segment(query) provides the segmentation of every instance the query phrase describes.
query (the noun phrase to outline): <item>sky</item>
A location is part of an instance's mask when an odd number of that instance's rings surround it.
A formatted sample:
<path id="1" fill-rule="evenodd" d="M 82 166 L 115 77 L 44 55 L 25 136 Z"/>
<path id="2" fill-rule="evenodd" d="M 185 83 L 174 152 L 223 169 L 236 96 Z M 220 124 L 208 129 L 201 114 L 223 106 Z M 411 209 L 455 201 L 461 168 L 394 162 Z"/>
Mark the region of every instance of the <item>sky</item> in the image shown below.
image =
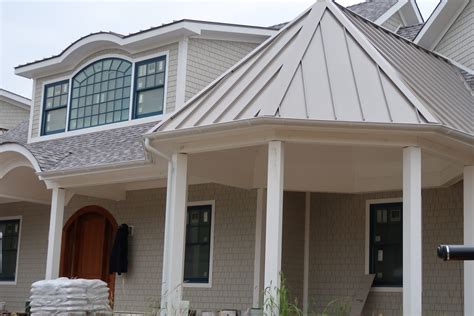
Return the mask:
<path id="1" fill-rule="evenodd" d="M 184 18 L 242 24 L 268 26 L 291 20 L 315 2 L 315 0 L 169 0 L 84 0 L 80 1 L 52 0 L 47 1 L 21 0 L 0 0 L 0 88 L 31 98 L 33 81 L 14 75 L 14 66 L 48 57 L 59 53 L 78 38 L 97 31 L 111 31 L 127 34 Z M 426 20 L 440 0 L 417 0 L 421 12 Z M 336 0 L 343 5 L 348 5 L 361 2 L 363 0 Z"/>

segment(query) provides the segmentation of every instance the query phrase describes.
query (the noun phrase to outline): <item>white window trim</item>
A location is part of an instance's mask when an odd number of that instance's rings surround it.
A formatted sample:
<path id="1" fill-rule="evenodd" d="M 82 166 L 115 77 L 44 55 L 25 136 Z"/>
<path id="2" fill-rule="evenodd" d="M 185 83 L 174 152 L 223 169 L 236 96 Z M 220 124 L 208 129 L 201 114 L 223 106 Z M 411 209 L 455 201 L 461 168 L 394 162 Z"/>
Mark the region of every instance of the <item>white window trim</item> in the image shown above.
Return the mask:
<path id="1" fill-rule="evenodd" d="M 370 271 L 369 264 L 370 266 L 370 209 L 371 205 L 375 204 L 396 203 L 403 203 L 403 198 L 401 197 L 394 198 L 376 199 L 366 200 L 366 211 L 365 218 L 366 216 L 365 231 L 365 274 L 368 275 Z M 376 286 L 372 286 L 370 292 L 403 292 L 403 287 Z"/>
<path id="2" fill-rule="evenodd" d="M 13 220 L 19 220 L 19 233 L 18 237 L 17 256 L 15 272 L 15 280 L 13 281 L 0 281 L 0 286 L 7 285 L 17 285 L 19 268 L 20 250 L 21 243 L 22 225 L 22 216 L 11 216 L 7 217 L 0 217 L 0 221 Z"/>
<path id="3" fill-rule="evenodd" d="M 209 267 L 209 278 L 207 283 L 185 283 L 183 279 L 183 288 L 212 288 L 213 263 L 214 236 L 215 216 L 215 200 L 209 200 L 207 201 L 196 201 L 187 203 L 187 207 L 192 206 L 211 205 L 211 231 L 210 244 Z M 186 208 L 186 226 L 187 224 L 187 215 L 188 213 Z M 184 263 L 183 266 L 184 268 Z"/>
<path id="4" fill-rule="evenodd" d="M 101 131 L 131 126 L 162 120 L 166 117 L 167 111 L 168 84 L 169 74 L 169 50 L 165 50 L 157 53 L 145 55 L 137 58 L 132 58 L 125 55 L 117 54 L 106 54 L 98 56 L 90 60 L 68 75 L 44 81 L 42 85 L 40 104 L 39 128 L 36 136 L 29 138 L 29 143 L 33 143 L 48 140 L 66 138 L 66 137 L 86 134 Z M 126 60 L 132 63 L 130 104 L 129 109 L 129 121 L 113 123 L 70 131 L 69 128 L 69 122 L 70 102 L 72 90 L 72 78 L 78 73 L 95 62 L 106 58 L 118 58 Z M 166 64 L 164 89 L 163 114 L 136 119 L 132 119 L 135 93 L 135 67 L 137 62 L 155 58 L 165 56 Z M 68 89 L 68 97 L 65 132 L 48 135 L 42 135 L 43 123 L 45 86 L 46 85 L 66 80 L 69 82 Z M 30 126 L 32 123 L 34 114 L 30 114 Z M 33 101 L 32 113 L 34 110 L 34 99 Z"/>

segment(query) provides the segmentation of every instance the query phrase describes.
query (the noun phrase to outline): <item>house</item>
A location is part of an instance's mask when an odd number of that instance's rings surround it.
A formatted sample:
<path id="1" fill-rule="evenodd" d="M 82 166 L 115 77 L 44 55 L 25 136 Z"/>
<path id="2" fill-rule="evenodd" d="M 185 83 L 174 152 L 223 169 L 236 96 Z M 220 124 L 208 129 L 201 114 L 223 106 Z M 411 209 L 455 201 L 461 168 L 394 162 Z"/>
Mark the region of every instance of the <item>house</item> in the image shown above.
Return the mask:
<path id="1" fill-rule="evenodd" d="M 0 88 L 0 134 L 4 134 L 3 133 L 19 124 L 20 122 L 28 120 L 31 102 L 31 100 L 6 90 Z"/>
<path id="2" fill-rule="evenodd" d="M 10 241 L 8 251 L 3 251 L 0 296 L 11 310 L 21 309 L 27 299 L 31 282 L 61 276 L 99 278 L 109 283 L 116 311 L 149 312 L 160 303 L 168 315 L 188 302 L 191 309 L 203 311 L 227 309 L 244 310 L 250 307 L 269 307 L 263 298 L 274 297 L 282 276 L 291 295 L 305 312 L 322 310 L 335 299 L 339 308 L 349 304 L 367 275 L 375 277 L 362 310 L 364 315 L 474 314 L 474 268 L 470 263 L 444 262 L 435 257 L 438 244 L 474 244 L 474 197 L 473 94 L 462 68 L 455 62 L 394 33 L 421 22 L 413 1 L 400 1 L 371 17 L 362 15 L 375 11 L 374 1 L 358 13 L 329 1 L 320 0 L 287 24 L 268 28 L 184 20 L 126 36 L 113 33 L 95 33 L 78 40 L 57 56 L 16 67 L 16 74 L 35 80 L 31 119 L 0 137 L 0 194 L 16 202 L 0 204 L 0 227 Z M 128 273 L 108 274 L 109 255 L 116 229 L 123 222 L 130 227 Z M 404 22 L 392 30 L 383 24 L 394 16 Z"/>

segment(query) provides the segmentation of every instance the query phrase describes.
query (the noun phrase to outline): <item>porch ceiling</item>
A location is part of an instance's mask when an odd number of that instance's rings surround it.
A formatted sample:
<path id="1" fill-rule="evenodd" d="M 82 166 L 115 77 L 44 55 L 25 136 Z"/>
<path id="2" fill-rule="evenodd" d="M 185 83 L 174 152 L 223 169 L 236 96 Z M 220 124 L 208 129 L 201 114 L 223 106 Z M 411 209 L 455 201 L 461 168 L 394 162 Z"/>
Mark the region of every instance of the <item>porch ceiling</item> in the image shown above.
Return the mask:
<path id="1" fill-rule="evenodd" d="M 351 193 L 396 190 L 402 190 L 402 148 L 390 148 L 384 147 L 327 145 L 286 143 L 285 148 L 285 190 L 296 191 L 330 192 Z M 267 165 L 267 146 L 253 146 L 238 149 L 192 154 L 189 159 L 189 177 L 205 179 L 208 181 L 245 188 L 261 188 L 266 187 Z M 447 185 L 459 180 L 462 174 L 462 164 L 456 164 L 432 154 L 424 152 L 422 159 L 422 175 L 423 187 L 437 187 Z"/>

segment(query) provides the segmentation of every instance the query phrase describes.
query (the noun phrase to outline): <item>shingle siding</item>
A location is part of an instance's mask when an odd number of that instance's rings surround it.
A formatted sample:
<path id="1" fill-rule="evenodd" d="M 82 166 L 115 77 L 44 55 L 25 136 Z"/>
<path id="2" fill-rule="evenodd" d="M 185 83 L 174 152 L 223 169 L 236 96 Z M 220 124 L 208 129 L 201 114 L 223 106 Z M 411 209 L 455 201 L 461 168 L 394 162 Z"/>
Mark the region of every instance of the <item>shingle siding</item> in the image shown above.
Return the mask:
<path id="1" fill-rule="evenodd" d="M 470 0 L 463 11 L 452 25 L 448 31 L 443 37 L 440 42 L 434 50 L 439 53 L 456 61 L 471 69 L 474 69 L 474 1 Z"/>
<path id="2" fill-rule="evenodd" d="M 29 116 L 29 111 L 13 105 L 6 102 L 0 101 L 0 129 L 10 129 L 14 127 L 23 121 L 28 120 Z"/>
<path id="3" fill-rule="evenodd" d="M 72 71 L 60 73 L 50 76 L 39 78 L 37 78 L 34 89 L 33 112 L 31 137 L 36 137 L 40 135 L 41 121 L 41 112 L 43 100 L 44 86 L 45 82 L 53 82 L 57 79 L 60 80 L 70 76 L 88 64 L 91 60 L 107 54 L 114 54 L 132 58 L 141 58 L 150 55 L 155 55 L 164 52 L 168 52 L 168 73 L 167 86 L 166 107 L 166 111 L 169 112 L 173 111 L 175 107 L 176 85 L 177 62 L 178 48 L 177 42 L 169 45 L 163 46 L 150 50 L 132 55 L 120 49 L 113 49 L 103 50 L 95 53 L 86 58 L 77 65 Z"/>
<path id="4" fill-rule="evenodd" d="M 388 192 L 373 194 L 337 194 L 311 193 L 311 216 L 309 300 L 313 310 L 320 311 L 333 299 L 343 299 L 349 301 L 365 268 L 365 211 L 366 200 L 400 197 L 402 192 Z M 256 207 L 256 190 L 246 190 L 215 184 L 203 184 L 189 186 L 189 201 L 215 200 L 215 225 L 213 279 L 212 288 L 188 288 L 184 289 L 185 299 L 191 300 L 191 308 L 203 310 L 228 308 L 242 310 L 252 305 Z M 118 202 L 80 196 L 75 196 L 66 208 L 65 221 L 76 211 L 87 205 L 98 205 L 107 209 L 115 218 L 118 224 L 126 223 L 134 227 L 134 235 L 130 238 L 129 273 L 123 277 L 117 277 L 115 291 L 115 310 L 147 312 L 152 304 L 159 301 L 161 289 L 161 274 L 164 232 L 165 188 L 127 192 L 126 201 Z M 463 285 L 463 263 L 444 262 L 436 258 L 436 246 L 441 243 L 463 243 L 462 182 L 451 187 L 423 190 L 423 310 L 425 314 L 448 315 L 462 315 Z M 22 310 L 32 282 L 43 278 L 45 269 L 49 215 L 49 207 L 30 203 L 0 204 L 0 216 L 23 215 L 18 285 L 0 285 L 0 299 L 6 301 L 9 310 Z M 284 198 L 283 258 L 282 269 L 293 298 L 302 299 L 304 224 L 304 193 L 286 192 Z M 370 292 L 363 315 L 401 315 L 402 293 Z"/>
<path id="5" fill-rule="evenodd" d="M 251 43 L 237 42 L 217 40 L 197 39 L 190 39 L 188 45 L 188 58 L 187 62 L 185 100 L 187 100 L 199 92 L 211 82 L 253 50 L 259 44 Z"/>
<path id="6" fill-rule="evenodd" d="M 403 22 L 399 13 L 398 12 L 394 14 L 391 17 L 383 23 L 382 26 L 394 32 L 395 31 L 402 25 L 403 25 Z"/>

